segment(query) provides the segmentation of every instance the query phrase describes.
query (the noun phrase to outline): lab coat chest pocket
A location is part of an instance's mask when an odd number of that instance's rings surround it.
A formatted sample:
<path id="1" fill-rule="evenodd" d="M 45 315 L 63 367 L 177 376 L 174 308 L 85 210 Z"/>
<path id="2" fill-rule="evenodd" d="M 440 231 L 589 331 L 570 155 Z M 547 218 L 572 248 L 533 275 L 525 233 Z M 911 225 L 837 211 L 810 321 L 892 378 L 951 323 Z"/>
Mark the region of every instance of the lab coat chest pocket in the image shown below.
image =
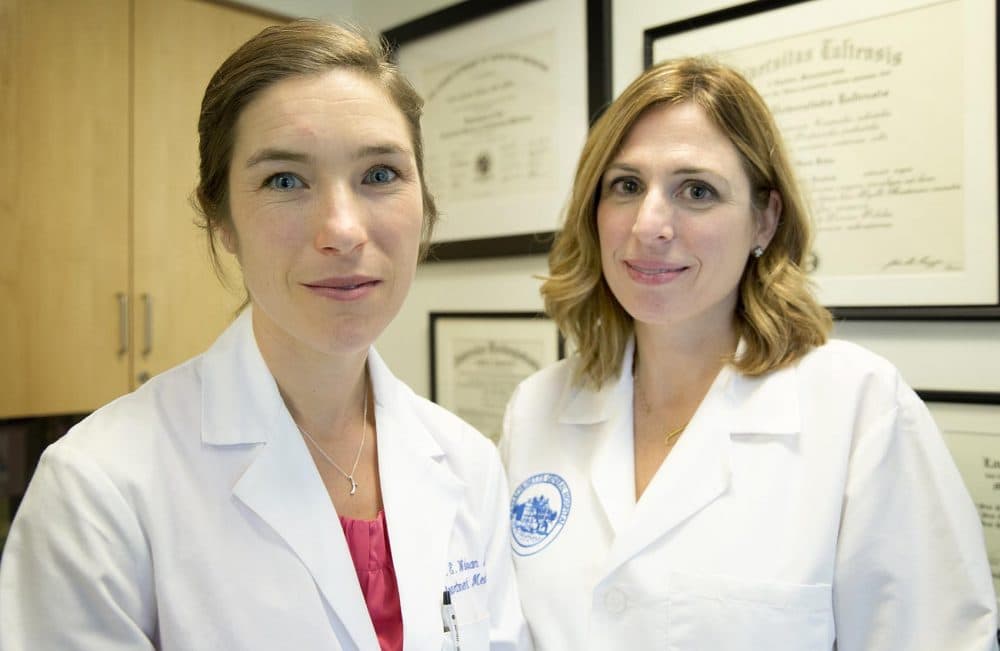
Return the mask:
<path id="1" fill-rule="evenodd" d="M 832 608 L 832 587 L 827 584 L 804 585 L 741 579 L 731 577 L 672 573 L 668 578 L 669 583 L 663 632 L 664 648 L 670 651 L 688 651 L 694 649 L 712 649 L 716 651 L 748 651 L 760 649 L 794 649 L 798 651 L 829 651 L 833 647 L 834 635 Z"/>

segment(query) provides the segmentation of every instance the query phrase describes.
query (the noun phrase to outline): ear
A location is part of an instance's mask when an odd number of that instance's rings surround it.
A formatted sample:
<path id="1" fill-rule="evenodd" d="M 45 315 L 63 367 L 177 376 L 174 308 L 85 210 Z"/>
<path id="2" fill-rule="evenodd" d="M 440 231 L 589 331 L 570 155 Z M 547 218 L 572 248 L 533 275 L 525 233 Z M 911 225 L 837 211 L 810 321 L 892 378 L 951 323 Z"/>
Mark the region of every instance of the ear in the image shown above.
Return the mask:
<path id="1" fill-rule="evenodd" d="M 766 250 L 775 233 L 781 218 L 783 208 L 783 204 L 780 193 L 776 190 L 771 190 L 769 194 L 768 201 L 766 207 L 759 213 L 757 223 L 757 231 L 754 240 L 754 245 L 760 246 Z"/>
<path id="2" fill-rule="evenodd" d="M 217 232 L 219 239 L 227 251 L 231 254 L 238 256 L 238 242 L 233 224 L 229 223 L 220 225 L 217 228 Z"/>

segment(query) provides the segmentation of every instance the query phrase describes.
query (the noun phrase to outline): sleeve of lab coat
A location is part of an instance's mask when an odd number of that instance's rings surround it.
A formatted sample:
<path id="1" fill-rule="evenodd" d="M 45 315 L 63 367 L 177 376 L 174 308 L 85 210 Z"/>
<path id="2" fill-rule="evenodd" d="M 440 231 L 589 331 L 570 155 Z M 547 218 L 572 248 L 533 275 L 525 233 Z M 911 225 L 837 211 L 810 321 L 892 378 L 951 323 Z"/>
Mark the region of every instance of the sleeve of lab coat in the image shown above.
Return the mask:
<path id="1" fill-rule="evenodd" d="M 485 500 L 484 522 L 491 522 L 491 530 L 487 532 L 487 554 L 486 565 L 489 570 L 488 578 L 490 585 L 490 647 L 492 651 L 531 651 L 533 646 L 526 622 L 522 612 L 511 555 L 509 525 L 508 487 L 506 477 L 498 458 L 494 456 L 493 470 Z"/>
<path id="2" fill-rule="evenodd" d="M 145 538 L 129 505 L 104 472 L 91 460 L 69 448 L 56 444 L 44 452 L 14 521 L 0 564 L 0 651 L 39 649 L 70 649 L 80 651 L 134 651 L 154 649 L 155 617 L 151 583 L 151 565 Z"/>
<path id="3" fill-rule="evenodd" d="M 983 535 L 978 515 L 939 431 L 925 406 L 907 385 L 897 378 L 895 407 L 871 418 L 858 417 L 848 472 L 837 551 L 834 602 L 838 651 L 865 651 L 873 649 L 906 649 L 910 651 L 980 651 L 997 649 L 997 613 L 990 568 L 986 559 Z"/>

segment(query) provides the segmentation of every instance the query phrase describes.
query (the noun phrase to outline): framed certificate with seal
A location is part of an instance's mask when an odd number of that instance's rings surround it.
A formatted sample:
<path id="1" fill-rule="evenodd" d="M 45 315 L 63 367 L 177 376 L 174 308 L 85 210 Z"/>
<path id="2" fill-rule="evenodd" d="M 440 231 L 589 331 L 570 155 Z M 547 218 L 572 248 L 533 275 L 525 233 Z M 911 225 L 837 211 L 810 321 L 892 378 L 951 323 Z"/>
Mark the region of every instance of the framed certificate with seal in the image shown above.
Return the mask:
<path id="1" fill-rule="evenodd" d="M 506 404 L 518 383 L 536 371 L 564 357 L 564 342 L 554 322 L 541 314 L 530 312 L 430 312 L 430 349 L 431 399 L 458 415 L 495 442 L 499 440 Z"/>
<path id="2" fill-rule="evenodd" d="M 782 132 L 813 218 L 816 237 L 806 261 L 821 301 L 839 317 L 873 319 L 1000 319 L 1000 219 L 998 213 L 996 42 L 997 5 L 994 0 L 768 0 L 743 4 L 647 29 L 644 33 L 644 65 L 682 56 L 707 55 L 737 68 L 753 83 L 769 105 Z"/>
<path id="3" fill-rule="evenodd" d="M 505 2 L 466 1 L 386 31 L 383 35 L 394 47 L 398 64 L 424 99 L 423 133 L 426 181 L 441 214 L 428 260 L 460 259 L 547 252 L 567 197 L 591 116 L 610 99 L 609 5 L 601 0 L 509 0 Z"/>

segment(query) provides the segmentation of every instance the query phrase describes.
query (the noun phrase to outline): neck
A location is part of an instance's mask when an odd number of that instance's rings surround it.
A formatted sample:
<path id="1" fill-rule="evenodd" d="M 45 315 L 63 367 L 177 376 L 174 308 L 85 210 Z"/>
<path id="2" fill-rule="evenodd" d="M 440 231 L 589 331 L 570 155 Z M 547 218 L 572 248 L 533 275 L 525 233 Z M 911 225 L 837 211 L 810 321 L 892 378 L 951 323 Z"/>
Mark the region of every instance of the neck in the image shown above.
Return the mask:
<path id="1" fill-rule="evenodd" d="M 363 403 L 367 386 L 366 366 L 367 350 L 344 355 L 323 354 L 315 350 L 287 345 L 285 338 L 274 334 L 266 326 L 258 328 L 258 319 L 254 317 L 254 334 L 264 360 L 276 383 L 287 408 L 298 426 L 319 442 L 335 440 L 344 432 L 353 432 L 361 428 Z M 369 396 L 369 419 L 374 411 L 373 398 Z"/>
<path id="2" fill-rule="evenodd" d="M 689 403 L 699 403 L 730 356 L 734 353 L 738 342 L 735 328 L 730 323 L 714 330 L 698 329 L 636 323 L 635 330 L 636 341 L 634 374 L 636 385 L 642 388 L 644 398 L 653 409 L 666 404 Z"/>

